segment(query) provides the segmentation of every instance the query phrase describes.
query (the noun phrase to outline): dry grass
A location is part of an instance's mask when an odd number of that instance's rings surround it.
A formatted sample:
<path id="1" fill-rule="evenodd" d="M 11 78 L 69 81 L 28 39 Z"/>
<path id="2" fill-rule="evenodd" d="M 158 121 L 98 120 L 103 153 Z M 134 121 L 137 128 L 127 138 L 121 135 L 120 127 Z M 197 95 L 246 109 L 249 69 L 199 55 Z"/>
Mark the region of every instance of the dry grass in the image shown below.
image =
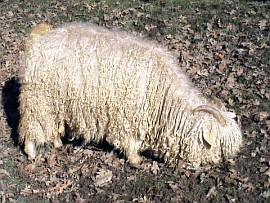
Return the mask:
<path id="1" fill-rule="evenodd" d="M 2 105 L 1 104 L 0 131 L 0 198 L 2 202 L 9 202 L 13 201 L 22 202 L 61 202 L 65 201 L 74 202 L 116 202 L 121 200 L 125 201 L 156 202 L 210 202 L 268 202 L 270 195 L 270 161 L 269 156 L 270 146 L 269 142 L 270 122 L 269 114 L 270 110 L 269 79 L 270 68 L 269 48 L 270 44 L 269 27 L 270 5 L 268 1 L 195 1 L 166 4 L 165 1 L 124 1 L 120 3 L 109 1 L 94 2 L 89 0 L 81 1 L 10 1 L 6 0 L 0 2 L 0 81 Z M 40 22 L 47 21 L 57 24 L 64 22 L 77 20 L 93 22 L 108 27 L 120 27 L 131 32 L 139 32 L 167 45 L 172 51 L 179 55 L 180 62 L 196 84 L 205 94 L 212 94 L 222 99 L 231 110 L 235 110 L 241 121 L 245 140 L 245 144 L 239 156 L 235 161 L 235 165 L 230 166 L 225 164 L 210 170 L 205 169 L 200 171 L 184 170 L 180 168 L 176 171 L 163 165 L 149 160 L 145 160 L 143 169 L 139 170 L 131 167 L 121 158 L 121 154 L 107 152 L 92 145 L 84 146 L 82 150 L 79 141 L 68 143 L 59 150 L 52 150 L 48 147 L 43 148 L 43 155 L 34 162 L 29 162 L 18 146 L 16 130 L 18 123 L 17 100 L 19 88 L 16 78 L 19 68 L 19 53 L 23 48 L 23 41 L 30 27 Z"/>

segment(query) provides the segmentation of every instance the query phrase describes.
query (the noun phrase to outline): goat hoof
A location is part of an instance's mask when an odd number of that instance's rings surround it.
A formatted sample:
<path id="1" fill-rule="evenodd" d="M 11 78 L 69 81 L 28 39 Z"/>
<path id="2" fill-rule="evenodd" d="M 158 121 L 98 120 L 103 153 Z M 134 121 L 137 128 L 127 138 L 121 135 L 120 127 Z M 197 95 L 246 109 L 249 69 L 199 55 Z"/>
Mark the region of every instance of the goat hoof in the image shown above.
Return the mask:
<path id="1" fill-rule="evenodd" d="M 64 146 L 63 145 L 63 144 L 60 138 L 55 138 L 54 143 L 54 147 L 57 148 Z"/>
<path id="2" fill-rule="evenodd" d="M 28 155 L 28 159 L 31 160 L 35 159 L 36 155 L 36 150 L 35 145 L 33 141 L 27 141 L 25 142 L 25 146 L 24 150 L 27 155 Z"/>

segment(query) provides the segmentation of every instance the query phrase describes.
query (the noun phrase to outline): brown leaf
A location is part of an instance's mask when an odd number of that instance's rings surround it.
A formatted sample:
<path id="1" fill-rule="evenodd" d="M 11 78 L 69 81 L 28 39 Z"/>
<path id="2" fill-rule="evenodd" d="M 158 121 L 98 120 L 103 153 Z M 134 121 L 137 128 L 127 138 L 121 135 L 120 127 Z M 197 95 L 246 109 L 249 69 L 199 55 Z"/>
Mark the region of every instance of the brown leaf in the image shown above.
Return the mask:
<path id="1" fill-rule="evenodd" d="M 50 192 L 53 192 L 57 194 L 59 194 L 63 193 L 64 190 L 68 188 L 68 187 L 72 185 L 72 181 L 70 180 L 68 180 L 63 183 L 57 183 L 56 186 L 48 188 L 49 193 Z"/>
<path id="2" fill-rule="evenodd" d="M 270 176 L 270 168 L 267 168 L 269 169 L 265 171 L 264 174 L 268 176 L 269 178 Z"/>
<path id="3" fill-rule="evenodd" d="M 259 195 L 262 196 L 264 198 L 268 199 L 270 196 L 270 190 L 266 191 L 265 191 Z"/>
<path id="4" fill-rule="evenodd" d="M 157 27 L 157 26 L 150 24 L 151 25 L 146 24 L 145 27 L 145 28 L 147 31 L 151 31 L 153 29 Z"/>
<path id="5" fill-rule="evenodd" d="M 69 174 L 73 174 L 77 172 L 77 171 L 83 167 L 79 166 L 75 167 L 77 166 L 69 168 L 67 173 Z"/>
<path id="6" fill-rule="evenodd" d="M 269 113 L 266 111 L 261 111 L 263 112 L 259 112 L 259 113 L 255 115 L 256 120 L 262 121 L 266 119 L 268 116 L 269 118 Z"/>
<path id="7" fill-rule="evenodd" d="M 179 184 L 175 183 L 171 181 L 169 181 L 167 182 L 170 187 L 177 195 L 178 196 L 182 196 L 183 195 L 183 191 L 180 187 Z"/>
<path id="8" fill-rule="evenodd" d="M 225 196 L 229 203 L 236 203 L 237 202 L 236 199 L 231 196 L 227 194 Z"/>
<path id="9" fill-rule="evenodd" d="M 254 188 L 253 184 L 250 182 L 246 183 L 243 183 L 241 184 L 243 188 L 244 188 L 246 192 L 249 192 L 253 190 Z"/>
<path id="10" fill-rule="evenodd" d="M 89 202 L 89 199 L 88 198 L 86 199 L 78 197 L 77 199 L 76 197 L 76 202 L 79 203 L 85 203 Z"/>
<path id="11" fill-rule="evenodd" d="M 267 25 L 267 21 L 264 19 L 262 20 L 260 20 L 258 24 L 259 28 L 262 30 L 264 30 L 265 29 Z"/>
<path id="12" fill-rule="evenodd" d="M 112 179 L 112 171 L 110 170 L 100 169 L 99 173 L 98 171 L 94 181 L 94 185 L 97 187 L 103 186 L 105 184 L 111 181 Z"/>
<path id="13" fill-rule="evenodd" d="M 227 79 L 227 83 L 228 87 L 232 88 L 235 84 L 235 79 L 233 74 L 230 74 Z"/>
<path id="14" fill-rule="evenodd" d="M 20 191 L 20 194 L 24 196 L 32 195 L 33 192 L 32 191 L 30 188 L 30 185 L 26 185 L 25 188 Z"/>
<path id="15" fill-rule="evenodd" d="M 187 22 L 187 17 L 182 15 L 180 15 L 179 18 L 178 18 L 181 23 L 186 24 Z"/>
<path id="16" fill-rule="evenodd" d="M 3 176 L 10 176 L 10 174 L 6 170 L 3 169 L 0 169 L 0 178 L 1 176 L 3 177 Z M 2 176 L 2 175 L 4 175 Z"/>
<path id="17" fill-rule="evenodd" d="M 258 13 L 253 9 L 252 8 L 249 12 L 250 14 L 255 15 Z"/>
<path id="18" fill-rule="evenodd" d="M 206 197 L 206 199 L 209 199 L 207 200 L 211 199 L 217 195 L 216 187 L 214 186 L 211 188 L 210 189 L 207 194 Z"/>
<path id="19" fill-rule="evenodd" d="M 129 181 L 131 181 L 136 180 L 136 176 L 134 175 L 130 175 L 132 176 L 128 176 L 127 179 Z"/>
<path id="20" fill-rule="evenodd" d="M 230 105 L 234 105 L 234 100 L 230 98 L 229 97 L 228 102 Z"/>
<path id="21" fill-rule="evenodd" d="M 32 163 L 27 165 L 26 164 L 25 170 L 31 173 L 35 171 L 36 165 L 37 164 Z"/>
<path id="22" fill-rule="evenodd" d="M 52 167 L 55 165 L 56 161 L 56 156 L 53 152 L 52 154 L 49 154 L 46 158 L 46 160 L 49 166 Z"/>
<path id="23" fill-rule="evenodd" d="M 93 155 L 93 150 L 87 149 L 85 149 L 82 151 L 83 155 L 83 156 L 88 157 L 92 157 Z"/>
<path id="24" fill-rule="evenodd" d="M 264 183 L 264 187 L 269 188 L 270 188 L 270 178 L 268 178 L 268 180 Z"/>
<path id="25" fill-rule="evenodd" d="M 33 189 L 33 194 L 37 194 L 43 192 L 39 189 Z"/>
<path id="26" fill-rule="evenodd" d="M 245 70 L 241 67 L 237 69 L 237 76 L 239 76 L 243 75 L 244 71 Z"/>

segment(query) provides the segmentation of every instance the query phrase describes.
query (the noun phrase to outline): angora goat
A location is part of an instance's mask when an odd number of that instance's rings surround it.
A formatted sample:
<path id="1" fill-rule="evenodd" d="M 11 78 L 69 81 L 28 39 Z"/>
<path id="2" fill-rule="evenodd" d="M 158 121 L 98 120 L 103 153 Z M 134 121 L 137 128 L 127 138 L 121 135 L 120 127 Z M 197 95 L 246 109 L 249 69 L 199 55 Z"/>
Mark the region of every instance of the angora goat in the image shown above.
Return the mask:
<path id="1" fill-rule="evenodd" d="M 105 140 L 113 146 L 122 150 L 130 163 L 137 164 L 141 161 L 140 153 L 146 150 L 150 150 L 167 162 L 177 163 L 181 160 L 194 165 L 217 163 L 223 159 L 235 155 L 241 146 L 242 142 L 241 130 L 234 119 L 235 114 L 229 112 L 217 102 L 211 102 L 212 100 L 205 97 L 195 88 L 186 75 L 179 67 L 177 59 L 164 48 L 152 42 L 117 31 L 110 31 L 104 28 L 85 23 L 71 23 L 51 30 L 51 25 L 41 24 L 33 29 L 26 44 L 21 73 L 20 113 L 21 117 L 19 127 L 20 140 L 25 146 L 25 151 L 29 158 L 35 158 L 37 147 L 46 143 L 54 143 L 55 148 L 62 145 L 61 138 L 67 133 L 74 138 L 82 137 L 88 142 L 92 141 L 97 142 Z"/>

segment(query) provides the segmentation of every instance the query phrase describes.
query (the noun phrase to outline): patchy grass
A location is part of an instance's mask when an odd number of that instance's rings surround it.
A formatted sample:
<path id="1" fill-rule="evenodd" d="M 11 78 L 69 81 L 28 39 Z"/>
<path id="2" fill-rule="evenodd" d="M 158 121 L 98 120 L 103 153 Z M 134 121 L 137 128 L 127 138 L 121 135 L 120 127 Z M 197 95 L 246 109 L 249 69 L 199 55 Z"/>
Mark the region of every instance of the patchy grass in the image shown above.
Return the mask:
<path id="1" fill-rule="evenodd" d="M 115 1 L 110 0 L 98 1 L 91 0 L 71 1 L 42 0 L 18 1 L 0 1 L 0 83 L 1 93 L 0 130 L 0 202 L 93 202 L 193 202 L 267 202 L 270 197 L 270 153 L 269 137 L 270 129 L 270 54 L 270 11 L 270 1 L 224 1 L 216 0 L 188 1 L 184 0 L 154 1 L 127 0 Z M 41 22 L 50 22 L 56 26 L 69 21 L 86 21 L 110 28 L 116 28 L 145 35 L 164 44 L 179 57 L 179 67 L 184 69 L 198 87 L 206 94 L 214 95 L 222 99 L 228 108 L 237 113 L 238 118 L 242 123 L 245 145 L 234 163 L 197 171 L 179 168 L 175 170 L 158 162 L 158 171 L 151 168 L 154 164 L 151 160 L 145 160 L 142 169 L 133 168 L 117 155 L 105 152 L 101 149 L 75 146 L 70 142 L 59 150 L 52 150 L 49 145 L 40 149 L 41 154 L 35 162 L 29 162 L 18 146 L 17 126 L 19 118 L 18 111 L 18 102 L 19 86 L 17 78 L 20 69 L 19 54 L 23 49 L 24 40 L 31 27 Z M 95 179 L 101 171 L 112 172 L 112 180 L 101 186 L 95 186 Z"/>

